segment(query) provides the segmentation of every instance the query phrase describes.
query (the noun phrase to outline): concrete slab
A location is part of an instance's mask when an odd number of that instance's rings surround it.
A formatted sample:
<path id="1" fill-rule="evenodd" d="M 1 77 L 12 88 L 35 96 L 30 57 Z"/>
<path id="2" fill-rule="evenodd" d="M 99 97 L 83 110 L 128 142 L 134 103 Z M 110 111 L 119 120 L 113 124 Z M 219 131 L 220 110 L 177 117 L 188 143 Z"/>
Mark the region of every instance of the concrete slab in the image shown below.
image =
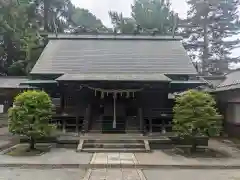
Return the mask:
<path id="1" fill-rule="evenodd" d="M 121 162 L 120 157 L 120 153 L 116 153 L 112 154 L 114 153 L 109 153 L 107 157 L 108 157 L 108 164 L 120 164 Z"/>
<path id="2" fill-rule="evenodd" d="M 92 169 L 90 175 L 89 177 L 88 175 L 88 179 L 85 176 L 84 180 L 142 180 L 146 180 L 144 176 L 144 175 L 141 170 L 135 169 L 112 169 L 108 168 L 110 169 Z"/>
<path id="3" fill-rule="evenodd" d="M 220 180 L 239 180 L 240 178 L 240 171 L 238 170 L 165 170 L 160 170 L 154 169 L 156 170 L 145 170 L 143 171 L 147 180 L 158 180 L 156 179 L 165 180 L 176 180 L 180 179 L 183 180 L 211 180 L 215 179 Z"/>
<path id="4" fill-rule="evenodd" d="M 75 149 L 56 148 L 52 148 L 51 151 L 41 156 L 27 157 L 14 157 L 2 154 L 0 154 L 0 160 L 1 158 L 0 164 L 89 164 L 92 158 L 92 153 L 86 153 L 80 152 L 82 153 L 77 153 Z"/>
<path id="5" fill-rule="evenodd" d="M 105 153 L 95 153 L 94 157 L 95 159 L 90 162 L 93 164 L 107 164 L 108 162 L 107 154 Z"/>
<path id="6" fill-rule="evenodd" d="M 137 162 L 137 161 L 133 153 L 95 153 L 93 156 L 92 161 L 91 159 L 91 164 L 136 164 Z"/>
<path id="7" fill-rule="evenodd" d="M 93 169 L 91 173 L 91 175 L 89 179 L 90 180 L 105 180 L 106 179 L 106 175 L 107 171 L 106 169 Z"/>
<path id="8" fill-rule="evenodd" d="M 129 180 L 141 180 L 140 176 L 139 175 L 137 170 L 135 169 L 124 169 L 122 170 L 123 174 L 123 179 L 126 180 L 124 179 Z"/>
<path id="9" fill-rule="evenodd" d="M 123 180 L 122 174 L 122 170 L 120 169 L 107 169 L 106 180 Z"/>
<path id="10" fill-rule="evenodd" d="M 48 180 L 80 180 L 84 177 L 85 173 L 85 170 L 79 169 L 46 169 L 42 170 L 38 169 L 30 169 L 10 168 L 0 168 L 0 179 L 3 180 Z"/>

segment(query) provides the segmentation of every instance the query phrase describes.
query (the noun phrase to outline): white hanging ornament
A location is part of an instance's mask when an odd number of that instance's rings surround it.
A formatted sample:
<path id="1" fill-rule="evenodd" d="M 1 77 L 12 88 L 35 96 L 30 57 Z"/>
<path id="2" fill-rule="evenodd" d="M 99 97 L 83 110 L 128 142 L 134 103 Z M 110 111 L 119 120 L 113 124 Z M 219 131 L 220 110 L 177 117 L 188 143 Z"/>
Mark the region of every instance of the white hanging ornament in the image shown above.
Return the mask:
<path id="1" fill-rule="evenodd" d="M 101 95 L 101 99 L 104 99 L 104 92 L 102 90 Z"/>
<path id="2" fill-rule="evenodd" d="M 130 93 L 128 91 L 127 93 L 127 98 L 129 98 L 130 97 Z"/>

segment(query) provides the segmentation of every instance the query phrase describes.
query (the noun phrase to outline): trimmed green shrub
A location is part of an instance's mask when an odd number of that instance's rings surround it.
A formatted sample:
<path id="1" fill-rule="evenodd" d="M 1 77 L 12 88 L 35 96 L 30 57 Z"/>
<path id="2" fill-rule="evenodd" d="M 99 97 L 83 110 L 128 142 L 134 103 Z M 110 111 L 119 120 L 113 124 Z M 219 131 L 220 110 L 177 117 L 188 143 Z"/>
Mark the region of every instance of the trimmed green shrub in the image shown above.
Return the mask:
<path id="1" fill-rule="evenodd" d="M 30 141 L 30 150 L 35 149 L 35 141 L 36 139 L 49 136 L 55 127 L 48 122 L 52 117 L 52 110 L 53 106 L 50 98 L 48 94 L 43 91 L 39 91 L 33 90 L 35 91 L 27 91 L 20 94 L 15 98 L 14 102 L 13 107 L 9 109 L 8 115 L 9 127 L 9 131 L 14 134 L 19 135 L 23 135 L 28 137 Z"/>
<path id="2" fill-rule="evenodd" d="M 218 136 L 222 129 L 222 119 L 217 111 L 216 107 L 216 103 L 212 96 L 207 93 L 194 90 L 191 90 L 176 98 L 176 104 L 174 108 L 173 129 L 179 137 L 186 139 L 190 139 L 192 142 L 192 151 L 196 151 L 197 145 L 194 139 L 197 137 L 205 136 L 209 137 L 214 136 Z"/>

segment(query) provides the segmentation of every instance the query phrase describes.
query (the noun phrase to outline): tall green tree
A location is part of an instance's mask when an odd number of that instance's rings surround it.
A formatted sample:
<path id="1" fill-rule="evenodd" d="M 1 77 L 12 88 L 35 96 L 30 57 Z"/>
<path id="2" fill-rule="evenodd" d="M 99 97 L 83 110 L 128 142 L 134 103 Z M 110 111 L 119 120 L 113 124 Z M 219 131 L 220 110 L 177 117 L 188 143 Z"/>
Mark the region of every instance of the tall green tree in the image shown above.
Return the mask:
<path id="1" fill-rule="evenodd" d="M 1 37 L 0 42 L 1 47 L 0 54 L 0 71 L 1 75 L 25 75 L 29 71 L 31 62 L 36 60 L 39 54 L 34 51 L 38 49 L 41 39 L 38 33 L 37 28 L 34 21 L 30 17 L 29 11 L 30 5 L 29 3 L 20 4 L 19 1 L 13 0 L 7 1 L 0 1 L 0 33 Z"/>
<path id="2" fill-rule="evenodd" d="M 228 71 L 229 63 L 234 62 L 239 62 L 240 58 L 232 57 L 231 54 L 232 50 L 238 47 L 240 41 L 233 38 L 233 41 L 230 37 L 238 34 L 240 29 L 239 22 L 239 13 L 238 8 L 240 4 L 240 0 L 187 0 L 191 10 L 188 11 L 188 18 L 184 22 L 186 26 L 184 29 L 184 36 L 186 37 L 185 46 L 194 59 L 201 61 L 201 72 L 204 74 L 222 74 Z"/>
<path id="3" fill-rule="evenodd" d="M 167 34 L 171 33 L 174 25 L 174 22 L 176 14 L 171 10 L 171 5 L 169 0 L 135 0 L 133 5 L 132 6 L 132 16 L 136 22 L 136 24 L 139 24 L 142 28 L 149 29 L 156 29 L 162 34 Z"/>
<path id="4" fill-rule="evenodd" d="M 134 19 L 133 18 L 123 17 L 123 14 L 122 13 L 118 13 L 114 11 L 110 11 L 109 14 L 110 18 L 115 30 L 118 32 L 125 33 L 132 33 L 134 30 L 136 23 Z"/>
<path id="5" fill-rule="evenodd" d="M 32 14 L 32 18 L 33 16 L 39 24 L 39 28 L 43 28 L 46 32 L 53 32 L 56 30 L 59 32 L 64 32 L 64 30 L 68 28 L 68 24 L 70 19 L 73 8 L 73 3 L 72 5 L 71 0 L 29 0 L 30 3 L 32 8 L 31 10 Z"/>
<path id="6" fill-rule="evenodd" d="M 97 28 L 102 29 L 100 28 L 104 28 L 104 26 L 101 20 L 97 18 L 94 14 L 92 14 L 89 10 L 80 8 L 74 8 L 74 9 L 71 15 L 71 20 L 74 24 L 76 26 L 83 26 L 96 29 Z"/>
<path id="7" fill-rule="evenodd" d="M 73 6 L 70 0 L 0 0 L 0 75 L 27 75 L 39 57 L 44 47 L 44 40 L 40 35 L 45 28 L 45 32 L 56 32 L 60 33 L 70 29 L 71 27 L 76 28 L 79 26 L 89 26 L 90 29 L 100 28 L 101 31 L 107 29 L 103 26 L 101 21 L 88 11 Z"/>
<path id="8" fill-rule="evenodd" d="M 177 15 L 171 9 L 171 5 L 169 1 L 170 0 L 135 0 L 132 6 L 132 14 L 131 12 L 132 17 L 130 18 L 123 17 L 122 14 L 119 14 L 115 12 L 110 12 L 109 14 L 112 21 L 112 23 L 117 29 L 117 30 L 125 33 L 126 31 L 133 32 L 134 27 L 139 26 L 141 27 L 142 31 L 147 31 L 152 30 L 156 31 L 161 34 L 171 34 L 173 30 L 176 26 L 177 22 L 176 23 Z"/>

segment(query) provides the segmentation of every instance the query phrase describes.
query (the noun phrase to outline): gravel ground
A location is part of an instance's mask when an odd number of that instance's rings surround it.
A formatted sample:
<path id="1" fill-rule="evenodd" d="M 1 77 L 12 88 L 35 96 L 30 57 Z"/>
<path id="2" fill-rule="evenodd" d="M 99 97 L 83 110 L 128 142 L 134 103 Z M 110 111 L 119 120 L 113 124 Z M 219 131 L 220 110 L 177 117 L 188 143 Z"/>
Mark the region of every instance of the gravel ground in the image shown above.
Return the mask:
<path id="1" fill-rule="evenodd" d="M 51 170 L 40 170 L 30 169 L 4 168 L 0 168 L 0 180 L 80 180 L 84 177 L 85 173 L 85 170 L 77 169 L 65 169 L 55 170 L 57 169 Z"/>
<path id="2" fill-rule="evenodd" d="M 156 179 L 165 180 L 179 180 L 177 179 L 186 180 L 215 180 L 213 179 L 222 180 L 240 180 L 240 171 L 238 170 L 145 170 L 143 171 L 147 180 L 158 180 Z"/>

